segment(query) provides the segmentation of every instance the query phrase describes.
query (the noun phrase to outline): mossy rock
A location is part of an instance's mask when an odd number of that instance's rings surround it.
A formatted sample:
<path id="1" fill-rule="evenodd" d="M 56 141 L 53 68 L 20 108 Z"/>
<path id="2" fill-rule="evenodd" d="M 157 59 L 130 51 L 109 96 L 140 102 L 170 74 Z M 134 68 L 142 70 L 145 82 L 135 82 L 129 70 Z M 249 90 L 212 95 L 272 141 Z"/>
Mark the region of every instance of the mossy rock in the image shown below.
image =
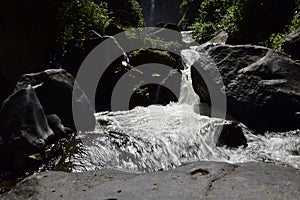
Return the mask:
<path id="1" fill-rule="evenodd" d="M 143 48 L 132 52 L 131 52 L 129 56 L 131 65 L 136 66 L 141 65 L 147 63 L 158 63 L 166 65 L 175 69 L 178 68 L 178 62 L 172 54 L 173 53 L 171 53 L 167 51 L 156 50 L 152 49 Z"/>

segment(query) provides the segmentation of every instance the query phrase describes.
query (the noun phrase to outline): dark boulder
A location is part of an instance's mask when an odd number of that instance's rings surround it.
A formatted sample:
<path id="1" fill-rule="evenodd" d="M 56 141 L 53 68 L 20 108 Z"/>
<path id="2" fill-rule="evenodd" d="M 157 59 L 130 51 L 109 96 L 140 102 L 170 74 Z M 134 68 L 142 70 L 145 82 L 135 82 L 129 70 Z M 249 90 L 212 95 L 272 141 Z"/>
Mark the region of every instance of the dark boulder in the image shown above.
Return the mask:
<path id="1" fill-rule="evenodd" d="M 244 134 L 242 129 L 237 122 L 229 121 L 227 121 L 223 124 L 221 124 L 222 128 L 222 130 L 220 134 L 216 143 L 216 146 L 226 146 L 232 148 L 236 148 L 240 146 L 242 146 L 246 147 L 247 145 L 247 140 Z"/>
<path id="2" fill-rule="evenodd" d="M 286 53 L 292 56 L 292 58 L 300 60 L 300 28 L 290 34 L 283 40 L 282 47 L 285 53 Z"/>
<path id="3" fill-rule="evenodd" d="M 30 144 L 38 149 L 39 149 L 45 146 L 45 141 L 49 139 L 49 137 L 54 136 L 53 132 L 49 127 L 45 116 L 44 111 L 37 97 L 35 91 L 31 87 L 27 87 L 19 90 L 4 101 L 3 105 L 0 112 L 0 143 L 9 143 L 20 139 L 24 139 Z"/>
<path id="4" fill-rule="evenodd" d="M 265 131 L 276 131 L 296 129 L 300 127 L 300 122 L 297 114 L 300 109 L 300 64 L 292 60 L 284 54 L 260 46 L 244 45 L 233 46 L 229 45 L 216 45 L 207 47 L 207 56 L 211 61 L 209 64 L 201 65 L 201 60 L 197 61 L 200 65 L 192 67 L 192 72 L 193 86 L 195 91 L 200 97 L 201 101 L 210 104 L 211 101 L 207 86 L 210 83 L 206 84 L 198 71 L 212 75 L 209 72 L 216 66 L 221 75 L 224 83 L 224 87 L 227 97 L 227 106 L 228 114 L 232 116 L 252 129 L 261 133 Z M 215 91 L 221 89 L 215 87 Z"/>
<path id="5" fill-rule="evenodd" d="M 80 127 L 76 127 L 78 131 L 93 130 L 95 126 L 95 121 L 94 112 L 90 104 L 88 99 L 84 93 L 80 88 L 71 75 L 64 70 L 60 69 L 51 69 L 39 73 L 31 74 L 26 74 L 21 77 L 16 86 L 15 91 L 17 91 L 23 88 L 27 88 L 30 84 L 34 88 L 41 103 L 47 115 L 56 114 L 61 120 L 63 125 L 71 128 L 75 129 L 75 125 L 73 117 L 72 102 L 75 109 L 79 109 L 81 114 L 80 118 L 82 121 Z M 73 89 L 75 95 L 73 100 Z"/>
<path id="6" fill-rule="evenodd" d="M 21 169 L 29 159 L 30 155 L 44 149 L 46 144 L 49 140 L 49 139 L 54 137 L 54 133 L 49 127 L 42 107 L 38 99 L 34 90 L 30 87 L 28 87 L 17 91 L 4 101 L 3 105 L 0 112 L 0 155 L 1 163 L 0 170 L 13 166 Z"/>

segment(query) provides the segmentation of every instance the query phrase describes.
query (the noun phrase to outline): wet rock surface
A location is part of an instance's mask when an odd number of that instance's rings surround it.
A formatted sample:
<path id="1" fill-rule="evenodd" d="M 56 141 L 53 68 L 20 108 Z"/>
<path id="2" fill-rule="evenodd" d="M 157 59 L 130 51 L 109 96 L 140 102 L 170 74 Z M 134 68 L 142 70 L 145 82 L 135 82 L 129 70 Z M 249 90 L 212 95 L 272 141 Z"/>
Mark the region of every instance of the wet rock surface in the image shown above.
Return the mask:
<path id="1" fill-rule="evenodd" d="M 85 94 L 80 88 L 73 77 L 68 73 L 64 70 L 60 69 L 51 69 L 38 73 L 30 74 L 26 74 L 22 76 L 15 87 L 15 91 L 19 91 L 17 90 L 28 87 L 30 85 L 34 88 L 46 114 L 48 115 L 55 114 L 61 119 L 63 125 L 71 128 L 75 129 L 75 124 L 74 119 L 73 121 L 72 103 L 75 108 L 80 109 L 81 116 L 82 122 L 82 126 L 76 128 L 82 131 L 87 130 L 93 130 L 95 126 L 95 121 L 94 112 L 90 104 L 88 99 Z M 74 91 L 75 96 L 73 98 L 73 89 Z"/>
<path id="2" fill-rule="evenodd" d="M 10 192 L 2 195 L 0 198 L 5 199 L 100 199 L 110 199 L 292 199 L 298 199 L 300 194 L 300 172 L 296 169 L 276 166 L 272 164 L 260 163 L 250 163 L 234 165 L 225 163 L 213 162 L 195 162 L 167 171 L 144 174 L 132 173 L 108 169 L 98 171 L 79 173 L 74 173 L 56 172 L 50 171 L 33 175 L 25 179 L 21 182 Z"/>
<path id="3" fill-rule="evenodd" d="M 196 67 L 192 67 L 192 72 L 193 86 L 195 91 L 200 97 L 201 101 L 207 103 L 211 103 L 210 95 L 208 91 L 207 85 L 199 72 L 209 77 L 213 75 L 212 80 L 216 80 L 215 75 L 210 73 L 214 67 L 220 72 L 225 87 L 223 88 L 227 96 L 227 113 L 257 132 L 290 130 L 299 128 L 299 119 L 296 114 L 300 109 L 300 84 L 299 80 L 300 74 L 300 64 L 285 55 L 263 47 L 248 45 L 239 45 L 235 46 L 227 45 L 215 45 L 207 47 L 207 57 L 212 61 L 207 65 L 199 65 Z"/>

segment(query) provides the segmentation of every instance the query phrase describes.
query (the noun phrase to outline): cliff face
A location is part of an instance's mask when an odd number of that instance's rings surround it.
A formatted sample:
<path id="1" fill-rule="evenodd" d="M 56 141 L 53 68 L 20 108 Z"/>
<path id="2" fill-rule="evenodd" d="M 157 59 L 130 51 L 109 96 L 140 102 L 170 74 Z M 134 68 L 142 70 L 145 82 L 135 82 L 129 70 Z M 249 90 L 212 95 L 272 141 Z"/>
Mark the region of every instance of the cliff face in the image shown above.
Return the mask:
<path id="1" fill-rule="evenodd" d="M 177 24 L 180 19 L 180 5 L 182 2 L 182 0 L 138 0 L 141 5 L 143 9 L 143 15 L 147 24 L 147 26 L 154 26 L 160 22 L 175 23 Z"/>

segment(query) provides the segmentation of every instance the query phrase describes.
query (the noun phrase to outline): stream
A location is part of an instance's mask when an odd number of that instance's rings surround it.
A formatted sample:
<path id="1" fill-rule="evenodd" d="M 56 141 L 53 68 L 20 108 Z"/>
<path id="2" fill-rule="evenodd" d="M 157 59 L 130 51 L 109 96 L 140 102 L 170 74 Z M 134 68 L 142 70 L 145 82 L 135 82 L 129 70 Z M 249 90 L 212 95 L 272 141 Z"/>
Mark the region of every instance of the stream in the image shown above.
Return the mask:
<path id="1" fill-rule="evenodd" d="M 181 165 L 185 163 L 202 160 L 209 161 L 216 161 L 234 163 L 240 163 L 254 161 L 270 162 L 285 166 L 290 166 L 300 169 L 300 130 L 280 133 L 267 132 L 264 136 L 252 134 L 246 127 L 241 124 L 244 133 L 248 141 L 248 146 L 235 149 L 216 146 L 220 125 L 227 122 L 222 119 L 208 117 L 199 114 L 199 98 L 194 92 L 190 75 L 190 68 L 194 61 L 201 57 L 200 53 L 191 49 L 182 50 L 182 56 L 185 63 L 185 68 L 182 72 L 182 77 L 180 93 L 180 97 L 178 102 L 172 102 L 165 106 L 159 105 L 153 105 L 146 107 L 137 107 L 128 111 L 102 112 L 95 114 L 98 123 L 95 131 L 79 133 L 78 138 L 83 142 L 78 145 L 78 150 L 69 160 L 72 164 L 72 172 L 78 172 L 94 170 L 105 168 L 114 168 L 139 172 L 148 172 L 160 170 L 167 170 Z M 183 33 L 183 41 L 189 41 L 189 33 Z"/>

